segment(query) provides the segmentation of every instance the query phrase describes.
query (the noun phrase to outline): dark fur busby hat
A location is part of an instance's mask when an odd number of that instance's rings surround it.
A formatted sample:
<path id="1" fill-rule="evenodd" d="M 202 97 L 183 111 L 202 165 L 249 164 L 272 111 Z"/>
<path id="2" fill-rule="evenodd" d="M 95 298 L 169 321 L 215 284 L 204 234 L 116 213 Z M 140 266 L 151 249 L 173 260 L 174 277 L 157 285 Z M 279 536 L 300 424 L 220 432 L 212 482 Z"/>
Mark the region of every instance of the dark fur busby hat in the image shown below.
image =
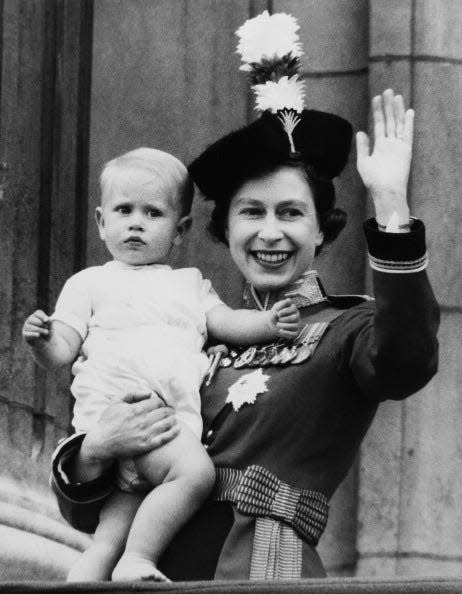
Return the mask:
<path id="1" fill-rule="evenodd" d="M 347 121 L 336 115 L 319 111 L 304 109 L 292 134 L 295 151 L 291 151 L 289 139 L 278 116 L 267 110 L 251 124 L 225 136 L 210 146 L 189 165 L 189 173 L 203 194 L 209 199 L 218 200 L 222 194 L 231 195 L 247 180 L 258 177 L 272 171 L 289 162 L 299 162 L 311 166 L 319 177 L 331 179 L 339 175 L 347 162 L 352 136 L 352 127 Z"/>

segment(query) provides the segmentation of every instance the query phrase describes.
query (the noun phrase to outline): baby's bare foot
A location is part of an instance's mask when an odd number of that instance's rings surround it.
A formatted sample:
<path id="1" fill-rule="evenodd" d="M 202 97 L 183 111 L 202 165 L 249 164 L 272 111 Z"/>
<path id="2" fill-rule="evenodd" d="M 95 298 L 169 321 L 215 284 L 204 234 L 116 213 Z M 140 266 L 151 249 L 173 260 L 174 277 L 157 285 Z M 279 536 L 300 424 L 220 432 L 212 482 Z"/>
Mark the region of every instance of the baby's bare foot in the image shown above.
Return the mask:
<path id="1" fill-rule="evenodd" d="M 169 582 L 171 581 L 161 572 L 157 568 L 151 561 L 140 556 L 135 553 L 126 553 L 121 557 L 112 574 L 112 581 L 117 582 L 134 581 L 141 580 L 146 581 Z"/>

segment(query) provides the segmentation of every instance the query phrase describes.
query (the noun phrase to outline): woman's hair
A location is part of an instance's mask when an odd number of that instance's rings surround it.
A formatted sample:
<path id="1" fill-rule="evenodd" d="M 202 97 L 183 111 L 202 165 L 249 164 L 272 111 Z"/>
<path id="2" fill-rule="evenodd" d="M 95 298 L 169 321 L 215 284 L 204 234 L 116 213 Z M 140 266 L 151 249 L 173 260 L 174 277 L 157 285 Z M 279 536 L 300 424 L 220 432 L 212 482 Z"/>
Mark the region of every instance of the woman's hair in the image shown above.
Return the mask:
<path id="1" fill-rule="evenodd" d="M 331 179 L 318 175 L 313 167 L 298 161 L 290 161 L 264 173 L 273 173 L 282 166 L 295 167 L 304 173 L 308 185 L 312 193 L 319 226 L 324 236 L 323 243 L 316 248 L 316 255 L 320 252 L 324 244 L 334 241 L 346 224 L 347 215 L 345 211 L 335 207 L 335 189 Z M 226 232 L 228 220 L 229 207 L 233 196 L 239 188 L 226 194 L 226 190 L 215 203 L 208 229 L 211 235 L 217 240 L 227 245 Z"/>
<path id="2" fill-rule="evenodd" d="M 141 147 L 128 152 L 106 163 L 100 177 L 100 184 L 102 200 L 116 188 L 140 187 L 140 185 L 153 186 L 163 183 L 178 197 L 181 216 L 187 216 L 191 209 L 194 192 L 194 186 L 186 168 L 177 158 L 170 154 L 156 149 Z"/>

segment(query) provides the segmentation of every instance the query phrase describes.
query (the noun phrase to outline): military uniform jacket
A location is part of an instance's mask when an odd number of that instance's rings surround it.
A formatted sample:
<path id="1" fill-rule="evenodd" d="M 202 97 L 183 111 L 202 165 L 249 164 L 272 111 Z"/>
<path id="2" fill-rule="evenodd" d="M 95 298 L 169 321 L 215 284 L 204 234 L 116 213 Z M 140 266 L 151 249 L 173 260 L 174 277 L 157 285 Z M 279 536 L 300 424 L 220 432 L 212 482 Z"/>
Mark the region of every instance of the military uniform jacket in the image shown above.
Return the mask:
<path id="1" fill-rule="evenodd" d="M 164 556 L 162 568 L 171 579 L 271 579 L 321 576 L 325 572 L 314 548 L 327 520 L 328 501 L 348 471 L 380 402 L 387 399 L 400 400 L 416 392 L 426 384 L 437 370 L 437 333 L 439 313 L 425 270 L 427 260 L 424 225 L 415 220 L 410 233 L 397 234 L 380 232 L 374 220 L 364 224 L 373 276 L 375 301 L 357 297 L 332 297 L 301 308 L 302 320 L 307 327 L 324 328 L 308 359 L 302 363 L 248 368 L 220 368 L 202 396 L 202 410 L 209 453 L 217 469 L 217 486 L 212 498 L 180 533 Z M 63 514 L 76 527 L 89 531 L 94 527 L 95 509 L 112 488 L 113 471 L 86 485 L 70 485 L 61 469 L 82 438 L 77 436 L 59 449 L 54 459 L 52 480 Z M 256 372 L 265 383 L 248 381 L 250 392 L 258 392 L 253 403 L 242 404 L 236 412 L 226 401 L 235 386 Z"/>

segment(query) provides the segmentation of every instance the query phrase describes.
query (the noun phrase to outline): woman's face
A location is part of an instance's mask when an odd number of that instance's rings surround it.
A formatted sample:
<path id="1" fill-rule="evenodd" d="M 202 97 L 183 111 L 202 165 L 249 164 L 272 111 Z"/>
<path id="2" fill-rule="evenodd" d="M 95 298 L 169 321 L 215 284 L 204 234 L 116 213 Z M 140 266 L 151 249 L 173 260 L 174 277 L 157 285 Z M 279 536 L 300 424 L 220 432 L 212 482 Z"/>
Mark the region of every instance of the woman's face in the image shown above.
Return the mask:
<path id="1" fill-rule="evenodd" d="M 323 237 L 319 227 L 311 190 L 302 171 L 291 167 L 283 167 L 274 172 L 257 179 L 247 181 L 232 198 L 228 216 L 228 224 L 226 233 L 232 257 L 247 281 L 260 291 L 271 291 L 284 288 L 312 266 L 316 247 L 322 243 Z"/>

